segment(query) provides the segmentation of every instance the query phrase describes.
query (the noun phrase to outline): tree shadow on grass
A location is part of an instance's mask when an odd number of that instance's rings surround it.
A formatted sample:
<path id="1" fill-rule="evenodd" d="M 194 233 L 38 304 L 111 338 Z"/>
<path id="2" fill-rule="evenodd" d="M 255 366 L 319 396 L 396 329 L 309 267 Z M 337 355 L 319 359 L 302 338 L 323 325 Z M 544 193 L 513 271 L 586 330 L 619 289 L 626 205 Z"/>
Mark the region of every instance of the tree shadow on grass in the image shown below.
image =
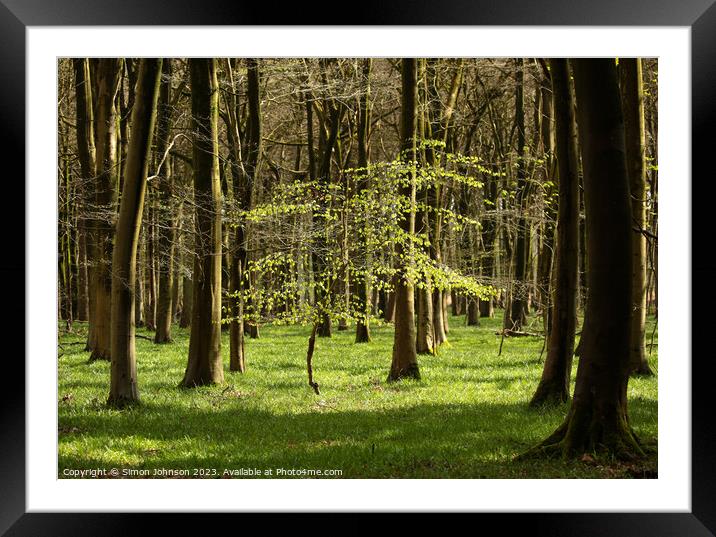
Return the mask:
<path id="1" fill-rule="evenodd" d="M 179 405 L 150 403 L 123 413 L 94 412 L 79 416 L 61 418 L 61 429 L 77 432 L 60 435 L 60 445 L 79 439 L 89 449 L 60 452 L 60 468 L 85 468 L 118 464 L 110 457 L 104 459 L 102 453 L 118 454 L 139 468 L 288 468 L 341 469 L 345 478 L 382 477 L 429 478 L 531 477 L 600 477 L 599 471 L 580 462 L 542 461 L 526 463 L 512 462 L 512 458 L 545 437 L 561 422 L 563 412 L 536 416 L 520 404 L 428 404 L 377 410 L 340 410 L 340 403 L 318 399 L 303 412 L 293 413 L 272 412 L 228 397 L 216 408 L 188 408 Z M 635 403 L 647 414 L 656 413 L 656 401 L 640 400 Z"/>

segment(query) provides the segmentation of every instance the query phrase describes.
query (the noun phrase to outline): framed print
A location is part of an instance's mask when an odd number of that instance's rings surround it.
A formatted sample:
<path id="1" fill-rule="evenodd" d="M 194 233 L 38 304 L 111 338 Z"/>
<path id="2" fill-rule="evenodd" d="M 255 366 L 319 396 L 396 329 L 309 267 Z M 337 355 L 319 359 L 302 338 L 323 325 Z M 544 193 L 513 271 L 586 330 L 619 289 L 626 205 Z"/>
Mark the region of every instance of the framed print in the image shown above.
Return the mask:
<path id="1" fill-rule="evenodd" d="M 10 535 L 124 534 L 145 517 L 159 517 L 166 526 L 205 524 L 208 517 L 264 512 L 473 512 L 509 528 L 545 535 L 714 535 L 716 524 L 708 350 L 695 351 L 709 324 L 714 264 L 691 255 L 708 249 L 710 225 L 689 219 L 710 214 L 714 107 L 716 8 L 707 1 L 602 4 L 505 2 L 362 4 L 348 26 L 339 24 L 317 3 L 310 10 L 218 2 L 25 2 L 4 0 L 0 10 L 4 161 L 20 164 L 7 178 L 9 209 L 24 206 L 25 216 L 8 218 L 6 339 L 16 343 L 20 287 L 24 287 L 24 364 L 8 352 L 0 444 L 0 530 Z"/>

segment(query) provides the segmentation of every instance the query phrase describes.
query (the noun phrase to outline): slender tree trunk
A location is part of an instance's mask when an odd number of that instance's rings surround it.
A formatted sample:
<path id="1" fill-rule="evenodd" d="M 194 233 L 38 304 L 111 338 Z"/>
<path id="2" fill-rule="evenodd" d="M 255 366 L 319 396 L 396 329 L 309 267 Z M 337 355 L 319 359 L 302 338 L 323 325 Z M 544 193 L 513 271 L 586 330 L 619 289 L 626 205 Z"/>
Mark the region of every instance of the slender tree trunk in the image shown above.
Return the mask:
<path id="1" fill-rule="evenodd" d="M 400 240 L 395 244 L 397 271 L 395 289 L 395 327 L 392 360 L 388 381 L 395 381 L 405 377 L 420 378 L 415 342 L 416 338 L 414 310 L 414 287 L 408 271 L 412 263 L 413 245 Z M 415 59 L 403 58 L 402 64 L 401 142 L 404 164 L 410 168 L 400 187 L 401 196 L 408 199 L 410 208 L 399 215 L 399 225 L 406 236 L 412 238 L 415 227 L 415 177 L 413 168 L 415 159 L 416 139 L 417 64 Z"/>
<path id="2" fill-rule="evenodd" d="M 362 68 L 362 74 L 365 87 L 359 102 L 358 135 L 358 168 L 363 171 L 359 173 L 366 176 L 358 178 L 356 194 L 359 198 L 368 186 L 369 144 L 369 136 L 371 104 L 370 99 L 370 80 L 372 64 L 372 58 L 364 58 Z M 355 343 L 361 343 L 370 342 L 370 321 L 372 306 L 372 301 L 368 299 L 371 295 L 371 277 L 372 253 L 371 249 L 366 247 L 365 262 L 366 260 L 365 272 L 362 278 L 358 277 L 357 288 L 358 309 L 362 315 L 357 319 Z M 364 237 L 367 241 L 370 223 L 366 222 L 364 229 Z"/>
<path id="3" fill-rule="evenodd" d="M 646 238 L 642 231 L 646 229 L 646 189 L 644 100 L 641 59 L 637 58 L 621 58 L 619 64 L 625 124 L 627 166 L 630 183 L 633 228 L 632 235 L 632 249 L 633 253 L 632 272 L 631 349 L 631 361 L 634 373 L 641 375 L 653 375 L 645 355 L 646 289 L 647 247 Z"/>
<path id="4" fill-rule="evenodd" d="M 615 60 L 607 59 L 573 59 L 580 138 L 584 171 L 584 195 L 586 208 L 588 281 L 587 314 L 590 323 L 582 336 L 582 346 L 573 401 L 565 421 L 536 451 L 557 453 L 567 457 L 598 451 L 619 458 L 630 459 L 643 454 L 629 421 L 627 411 L 627 387 L 630 369 L 630 330 L 632 286 L 632 228 L 629 183 L 626 165 L 624 129 Z"/>
<path id="5" fill-rule="evenodd" d="M 518 166 L 517 177 L 516 208 L 518 212 L 515 246 L 515 256 L 514 275 L 509 308 L 504 328 L 508 330 L 519 331 L 526 321 L 527 303 L 527 292 L 526 277 L 527 273 L 528 227 L 524 214 L 526 210 L 525 203 L 527 196 L 527 186 L 526 163 L 524 157 L 525 134 L 524 97 L 524 81 L 523 60 L 518 58 L 517 63 L 516 99 L 517 157 Z"/>
<path id="6" fill-rule="evenodd" d="M 144 273 L 145 277 L 144 282 L 144 319 L 145 327 L 151 331 L 156 331 L 156 280 L 155 259 L 156 255 L 155 244 L 156 233 L 154 200 L 155 192 L 153 186 L 148 189 L 147 195 L 145 236 Z"/>
<path id="7" fill-rule="evenodd" d="M 416 350 L 418 354 L 435 354 L 437 345 L 435 341 L 434 326 L 434 313 L 432 298 L 432 283 L 428 277 L 424 282 L 415 289 L 416 330 Z M 429 191 L 434 191 L 434 185 L 424 185 L 416 188 L 416 197 L 418 201 L 415 218 L 415 235 L 423 239 L 426 243 L 418 247 L 425 256 L 430 256 L 430 212 L 426 207 L 432 207 Z M 434 65 L 423 59 L 418 62 L 418 77 L 419 85 L 417 98 L 420 103 L 430 103 L 435 96 L 430 85 L 435 83 L 435 76 Z M 428 139 L 432 138 L 431 122 L 428 106 L 420 106 L 417 121 L 417 130 L 421 138 Z M 434 165 L 434 153 L 432 147 L 422 146 L 416 157 L 421 166 L 430 167 Z"/>
<path id="8" fill-rule="evenodd" d="M 191 325 L 193 294 L 193 286 L 191 277 L 185 275 L 182 279 L 182 309 L 179 324 L 181 328 L 186 328 Z"/>
<path id="9" fill-rule="evenodd" d="M 221 358 L 221 197 L 218 156 L 218 85 L 215 60 L 190 58 L 189 63 L 191 86 L 192 130 L 195 134 L 193 146 L 194 194 L 196 210 L 196 237 L 193 277 L 194 289 L 192 318 L 187 368 L 180 386 L 188 387 L 223 382 L 224 376 Z"/>
<path id="10" fill-rule="evenodd" d="M 257 59 L 249 59 L 247 75 L 248 120 L 247 131 L 247 150 L 246 161 L 243 166 L 244 174 L 238 173 L 234 176 L 234 197 L 237 201 L 240 209 L 247 210 L 251 208 L 252 200 L 251 195 L 258 168 L 261 148 L 260 71 Z M 247 247 L 245 234 L 246 229 L 243 223 L 236 227 L 235 244 L 236 253 L 232 262 L 231 275 L 231 293 L 239 293 L 239 298 L 234 300 L 234 313 L 230 331 L 230 371 L 245 372 L 244 317 L 244 303 L 242 294 L 245 290 L 247 263 Z M 257 329 L 249 334 L 258 336 L 258 329 L 256 324 L 250 324 Z M 241 155 L 236 154 L 234 159 L 239 159 Z M 235 114 L 234 120 L 238 120 Z"/>
<path id="11" fill-rule="evenodd" d="M 555 276 L 554 302 L 551 327 L 548 340 L 548 351 L 540 383 L 530 403 L 533 406 L 567 401 L 570 396 L 570 381 L 576 324 L 577 267 L 578 257 L 578 203 L 579 199 L 578 184 L 578 161 L 574 104 L 567 61 L 563 59 L 550 59 L 556 126 L 556 147 L 558 166 L 559 196 Z"/>
<path id="12" fill-rule="evenodd" d="M 138 241 L 138 249 L 136 261 L 136 274 L 135 297 L 135 327 L 144 327 L 144 299 L 143 295 L 144 291 L 144 268 L 143 253 L 144 249 L 142 247 L 143 237 L 146 232 L 143 232 L 140 225 L 140 233 Z"/>
<path id="13" fill-rule="evenodd" d="M 87 321 L 89 317 L 89 306 L 87 258 L 87 236 L 84 221 L 84 216 L 78 216 L 77 233 L 78 248 L 77 269 L 77 311 L 76 316 L 78 321 Z M 82 209 L 79 209 L 77 213 L 81 213 Z"/>
<path id="14" fill-rule="evenodd" d="M 158 293 L 156 309 L 156 322 L 155 343 L 168 343 L 172 341 L 171 332 L 171 326 L 173 318 L 173 309 L 174 245 L 176 238 L 176 227 L 173 220 L 175 216 L 173 197 L 174 180 L 170 157 L 164 153 L 168 151 L 170 142 L 171 110 L 169 98 L 171 79 L 171 61 L 167 58 L 162 64 L 162 79 L 160 87 L 157 127 L 157 156 L 160 160 L 159 175 L 159 207 L 157 212 L 158 228 L 157 233 L 158 237 L 157 244 L 159 265 L 158 274 Z"/>
<path id="15" fill-rule="evenodd" d="M 81 181 L 80 190 L 84 204 L 89 201 L 89 194 L 93 190 L 96 172 L 96 151 L 94 139 L 94 126 L 92 86 L 88 59 L 73 59 L 76 99 L 76 135 L 80 165 Z M 84 214 L 88 208 L 83 204 L 81 216 L 77 221 L 81 232 L 80 241 L 84 240 L 84 263 L 80 273 L 84 278 L 83 288 L 86 288 L 88 331 L 88 337 L 85 350 L 90 351 L 94 348 L 95 340 L 94 295 L 91 279 L 93 271 L 89 263 L 94 249 L 96 229 L 96 217 L 85 218 Z M 80 261 L 83 257 L 81 241 L 80 246 Z"/>
<path id="16" fill-rule="evenodd" d="M 112 263 L 112 285 L 111 378 L 108 405 L 122 407 L 139 401 L 135 347 L 134 300 L 136 273 L 136 258 L 151 147 L 162 59 L 141 59 L 140 64 L 136 98 L 132 113 L 132 134 L 124 173 L 123 190 Z"/>

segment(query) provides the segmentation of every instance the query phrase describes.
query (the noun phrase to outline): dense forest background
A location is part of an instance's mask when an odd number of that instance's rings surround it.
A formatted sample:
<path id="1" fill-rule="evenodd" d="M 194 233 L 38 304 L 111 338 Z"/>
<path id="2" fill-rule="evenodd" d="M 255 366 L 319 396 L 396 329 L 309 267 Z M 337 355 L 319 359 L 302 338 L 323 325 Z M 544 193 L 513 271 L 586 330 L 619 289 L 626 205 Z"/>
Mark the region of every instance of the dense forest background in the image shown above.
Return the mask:
<path id="1" fill-rule="evenodd" d="M 117 425 L 140 400 L 143 372 L 136 348 L 147 354 L 148 393 L 171 385 L 189 388 L 220 386 L 210 397 L 237 394 L 255 366 L 269 390 L 289 378 L 319 401 L 318 413 L 333 408 L 325 393 L 364 382 L 370 394 L 413 378 L 427 392 L 419 400 L 439 396 L 442 377 L 426 375 L 423 364 L 449 374 L 466 368 L 470 375 L 448 382 L 452 391 L 487 377 L 477 356 L 489 352 L 490 367 L 510 362 L 515 378 L 503 386 L 525 410 L 525 424 L 544 421 L 535 434 L 511 447 L 518 461 L 601 453 L 623 460 L 655 460 L 655 428 L 636 435 L 626 405 L 636 389 L 637 414 L 655 423 L 658 199 L 658 64 L 652 59 L 393 59 L 389 58 L 193 59 L 74 58 L 58 60 L 58 298 L 61 405 L 71 405 L 81 386 L 88 388 L 86 405 L 61 414 L 61 431 L 84 434 L 105 400 Z M 66 358 L 79 359 L 94 376 L 89 384 L 61 365 Z M 69 437 L 63 461 L 69 466 L 85 464 Z M 330 373 L 339 357 L 357 370 L 351 378 Z M 454 430 L 448 450 L 470 448 Z M 183 377 L 164 378 L 174 362 L 183 364 Z M 457 416 L 460 432 L 481 413 Z M 422 423 L 433 423 L 438 409 L 421 410 Z M 406 462 L 396 476 L 415 475 L 415 463 Z M 474 467 L 443 471 L 461 476 L 474 474 Z M 402 442 L 419 444 L 414 431 L 404 433 Z M 365 464 L 353 476 L 372 475 Z M 537 476 L 560 471 L 538 467 Z M 460 404 L 470 405 L 479 399 L 468 395 Z M 100 446 L 107 438 L 83 438 Z"/>

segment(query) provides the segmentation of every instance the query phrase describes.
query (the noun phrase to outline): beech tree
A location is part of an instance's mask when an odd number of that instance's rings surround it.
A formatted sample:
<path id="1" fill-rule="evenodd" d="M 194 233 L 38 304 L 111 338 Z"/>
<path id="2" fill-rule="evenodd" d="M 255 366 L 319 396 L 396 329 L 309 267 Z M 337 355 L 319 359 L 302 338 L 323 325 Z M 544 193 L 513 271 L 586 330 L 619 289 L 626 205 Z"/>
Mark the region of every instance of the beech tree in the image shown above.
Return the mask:
<path id="1" fill-rule="evenodd" d="M 587 233 L 587 314 L 589 321 L 581 336 L 581 349 L 573 400 L 566 418 L 559 428 L 531 452 L 573 456 L 592 451 L 604 451 L 620 458 L 632 458 L 643 454 L 638 440 L 629 423 L 627 408 L 627 387 L 630 369 L 632 282 L 632 220 L 623 119 L 615 59 L 570 59 L 573 68 L 578 114 L 579 135 L 584 171 L 584 193 Z"/>
<path id="2" fill-rule="evenodd" d="M 171 144 L 171 121 L 172 109 L 170 101 L 171 73 L 171 60 L 165 60 L 162 66 L 162 78 L 160 87 L 158 112 L 159 116 L 157 128 L 157 156 L 161 165 L 157 173 L 159 201 L 159 207 L 156 212 L 158 221 L 157 232 L 158 238 L 156 242 L 158 251 L 158 295 L 156 303 L 156 320 L 155 343 L 171 343 L 171 326 L 173 318 L 173 300 L 172 291 L 174 275 L 174 247 L 177 229 L 173 221 L 175 210 L 172 196 L 174 179 L 171 163 L 172 159 L 167 155 Z"/>
<path id="3" fill-rule="evenodd" d="M 550 59 L 550 68 L 554 104 L 556 155 L 558 171 L 559 196 L 554 283 L 554 299 L 551 315 L 551 329 L 548 336 L 548 351 L 540 383 L 530 403 L 534 406 L 547 403 L 568 401 L 570 395 L 570 380 L 576 325 L 577 262 L 578 252 L 578 183 L 579 178 L 576 125 L 574 114 L 574 98 L 566 59 Z"/>
<path id="4" fill-rule="evenodd" d="M 409 273 L 413 255 L 413 247 L 410 241 L 415 231 L 415 181 L 416 139 L 417 61 L 412 58 L 406 58 L 401 61 L 401 140 L 402 158 L 408 165 L 408 171 L 402 179 L 400 193 L 405 202 L 398 216 L 400 228 L 404 234 L 403 239 L 396 243 L 395 252 L 396 256 L 395 303 L 394 323 L 395 327 L 392 360 L 388 381 L 395 381 L 406 377 L 420 379 L 420 374 L 417 360 L 414 297 L 414 286 Z"/>
<path id="5" fill-rule="evenodd" d="M 92 272 L 92 283 L 94 306 L 91 319 L 90 330 L 91 360 L 110 360 L 111 294 L 112 281 L 111 268 L 114 227 L 119 184 L 117 157 L 117 120 L 116 98 L 119 90 L 121 59 L 106 58 L 96 60 L 97 95 L 96 100 L 95 130 L 96 140 L 96 169 L 94 205 L 95 217 L 93 224 L 94 237 L 92 242 L 95 252 L 94 259 L 95 265 Z"/>
<path id="6" fill-rule="evenodd" d="M 633 241 L 632 280 L 631 355 L 631 361 L 635 373 L 642 375 L 653 375 L 645 354 L 646 288 L 647 284 L 646 205 L 646 188 L 644 96 L 642 76 L 642 63 L 640 58 L 620 58 L 619 67 L 625 123 L 627 166 L 630 184 L 633 226 L 632 237 Z"/>
<path id="7" fill-rule="evenodd" d="M 120 205 L 115 244 L 112 261 L 111 360 L 110 390 L 108 404 L 119 408 L 139 401 L 135 343 L 135 322 L 136 258 L 138 243 L 155 120 L 160 76 L 162 67 L 162 59 L 140 59 L 135 103 L 132 112 L 132 123 L 131 134 L 124 171 L 122 197 Z"/>
<path id="8" fill-rule="evenodd" d="M 188 387 L 223 382 L 224 376 L 221 358 L 221 217 L 221 191 L 219 177 L 218 144 L 218 85 L 215 59 L 191 58 L 189 62 L 190 73 L 193 147 L 194 199 L 196 210 L 196 235 L 193 284 L 192 317 L 188 361 L 184 377 L 180 386 Z"/>

